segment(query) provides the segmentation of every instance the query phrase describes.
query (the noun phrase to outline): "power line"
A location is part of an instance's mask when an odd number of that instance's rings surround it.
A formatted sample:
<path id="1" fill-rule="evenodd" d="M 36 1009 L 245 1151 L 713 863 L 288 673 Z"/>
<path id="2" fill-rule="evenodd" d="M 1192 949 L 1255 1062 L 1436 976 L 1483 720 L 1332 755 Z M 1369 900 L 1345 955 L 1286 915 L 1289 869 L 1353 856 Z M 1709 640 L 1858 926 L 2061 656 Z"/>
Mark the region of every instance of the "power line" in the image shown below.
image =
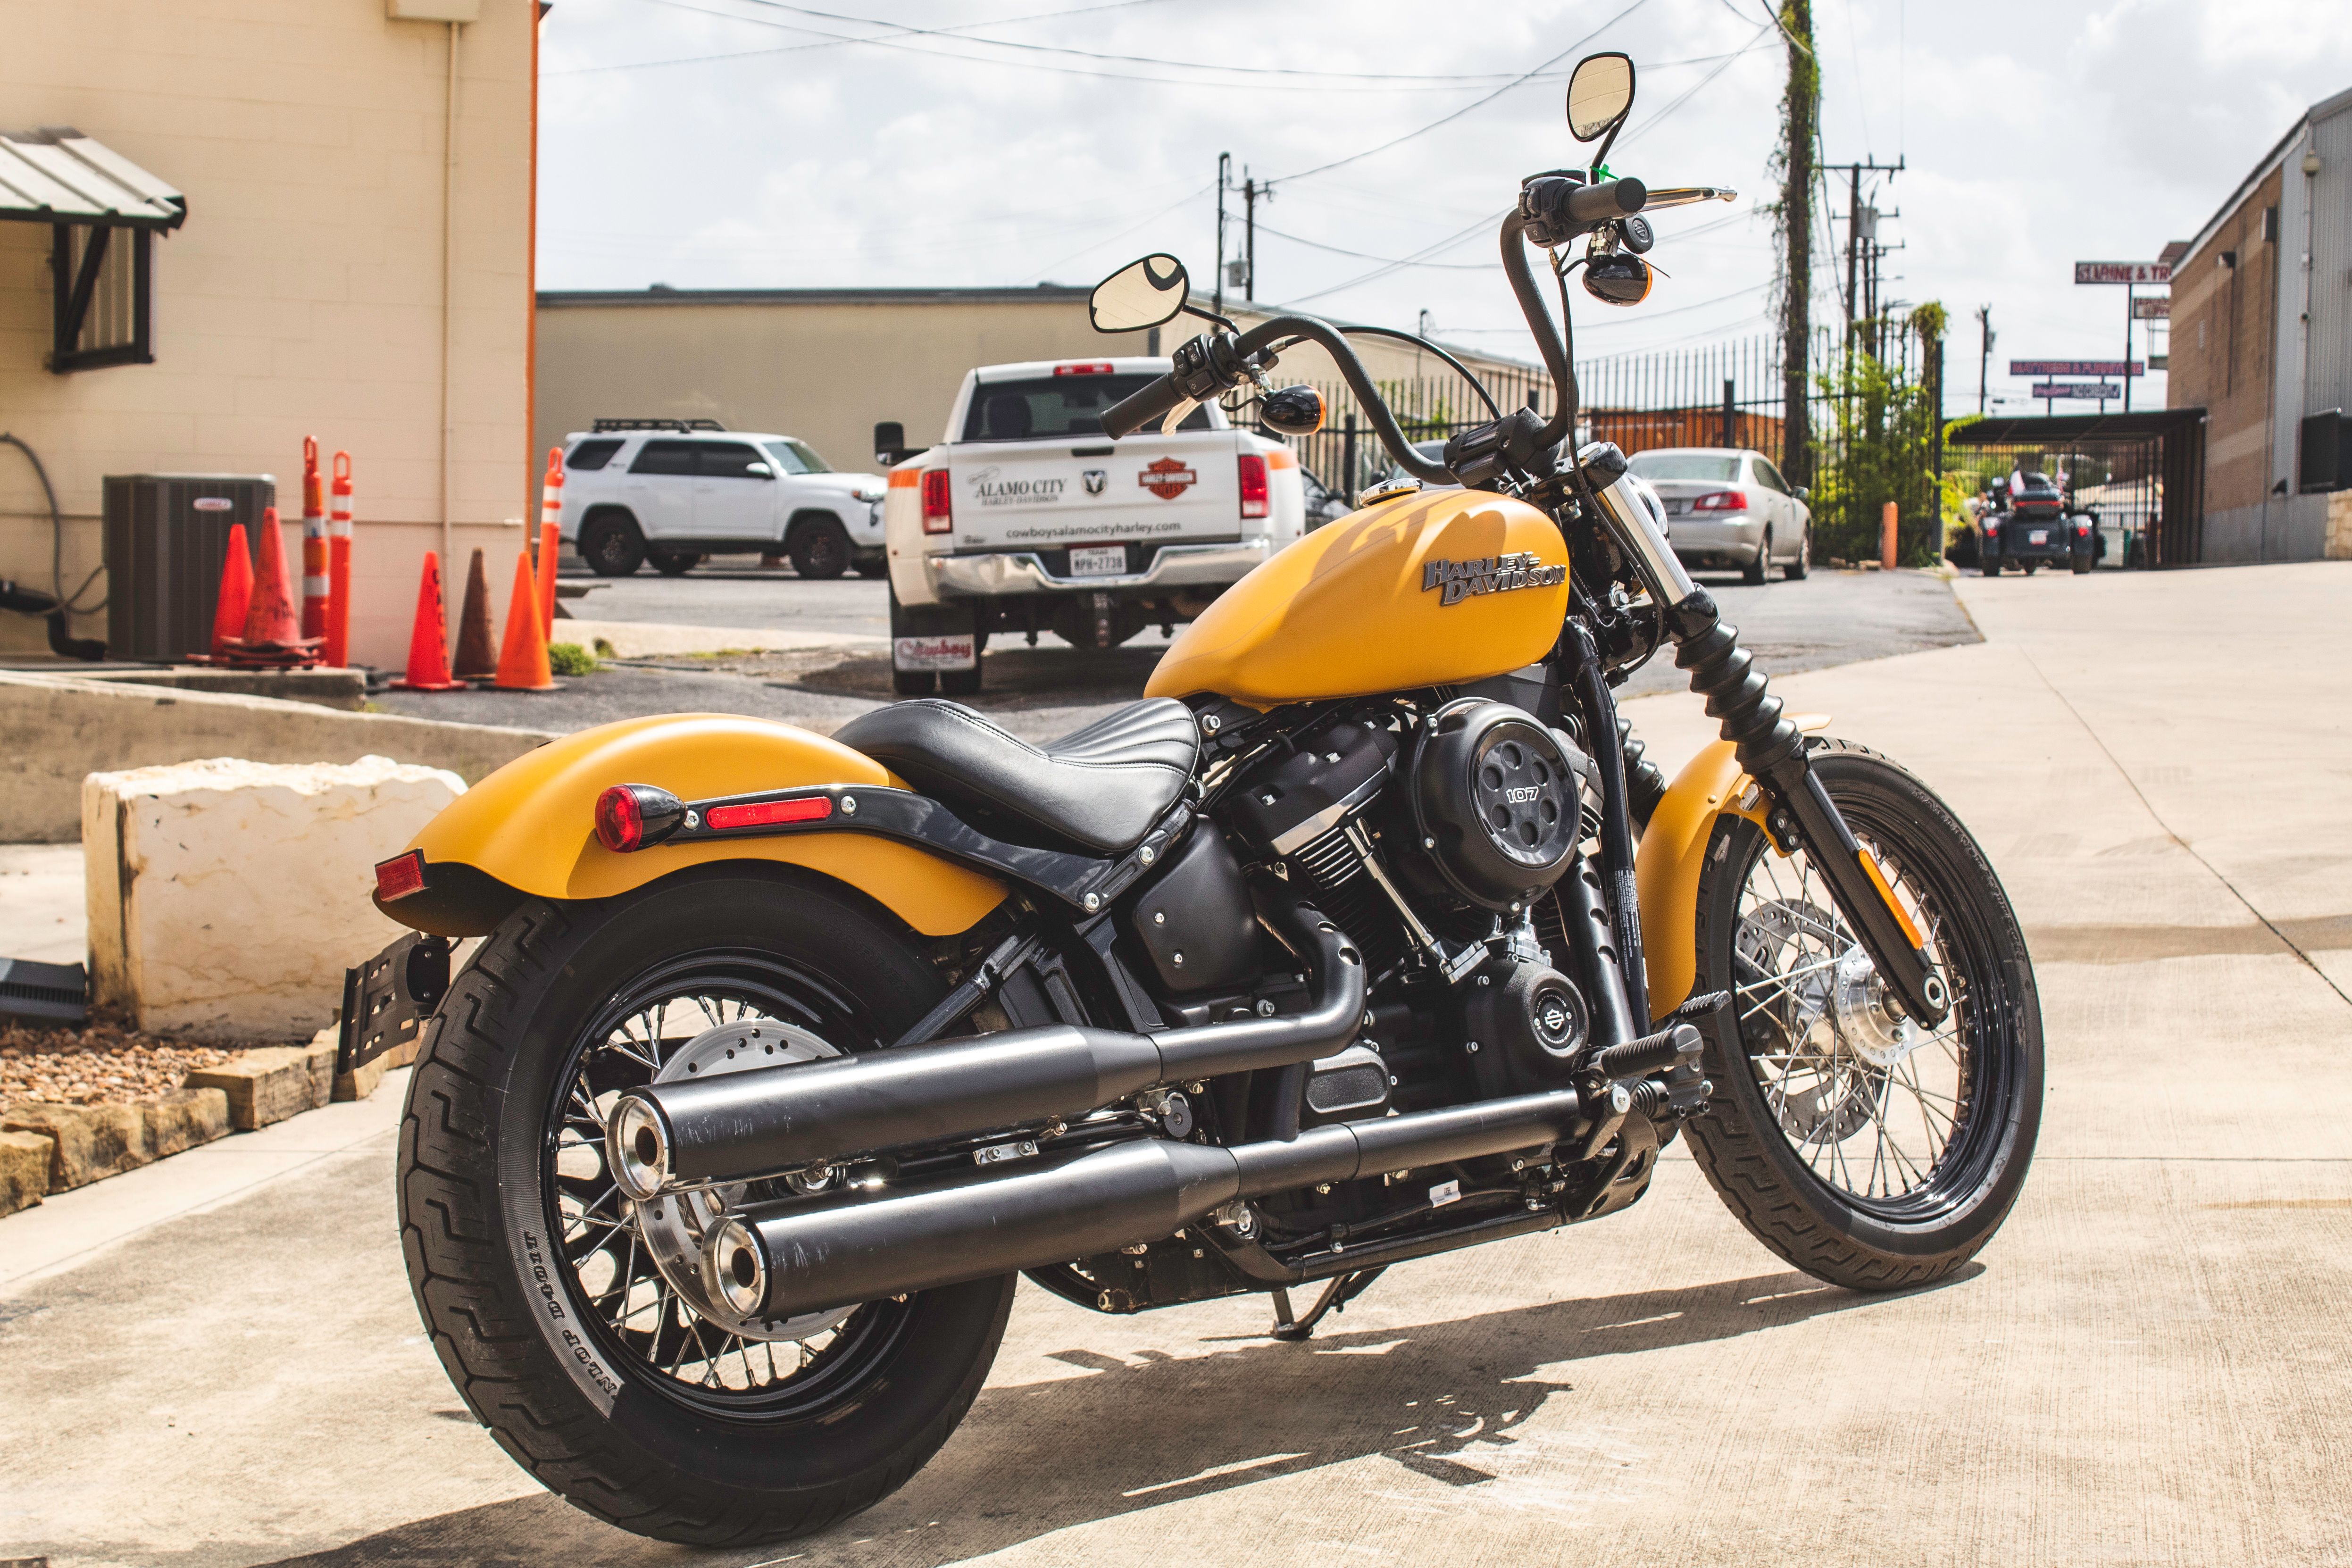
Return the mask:
<path id="1" fill-rule="evenodd" d="M 603 73 L 737 59 L 836 47 L 845 43 L 877 42 L 880 39 L 817 34 L 821 41 L 750 50 L 740 50 L 656 60 L 618 62 L 604 65 L 569 68 L 541 72 L 549 77 Z M 1030 21 L 1058 18 L 1164 2 L 1160 0 L 1110 0 L 1107 3 L 1078 6 L 1057 11 L 1033 13 L 936 31 L 949 33 L 972 27 L 1012 25 Z M 705 11 L 707 15 L 768 26 L 780 25 L 723 12 Z M 877 22 L 901 34 L 917 31 L 898 25 Z M 797 32 L 814 32 L 811 29 L 793 29 Z"/>
<path id="2" fill-rule="evenodd" d="M 1371 157 L 1444 127 L 1536 78 L 1645 5 L 1647 0 L 1633 0 L 1630 5 L 1593 30 L 1531 70 L 1479 99 L 1424 126 L 1371 148 L 1283 177 L 1286 181 L 1304 179 Z"/>
<path id="3" fill-rule="evenodd" d="M 1463 270 L 1500 270 L 1502 263 L 1449 263 L 1403 260 L 1381 257 L 1333 246 L 1275 229 L 1262 222 L 1256 224 L 1257 231 L 1318 250 L 1360 259 L 1382 263 L 1387 266 Z"/>
<path id="4" fill-rule="evenodd" d="M 1426 258 L 1442 252 L 1473 237 L 1479 232 L 1499 222 L 1507 209 L 1498 209 L 1458 231 L 1408 257 L 1386 264 L 1357 278 L 1286 301 L 1282 309 L 1351 289 L 1415 264 Z"/>

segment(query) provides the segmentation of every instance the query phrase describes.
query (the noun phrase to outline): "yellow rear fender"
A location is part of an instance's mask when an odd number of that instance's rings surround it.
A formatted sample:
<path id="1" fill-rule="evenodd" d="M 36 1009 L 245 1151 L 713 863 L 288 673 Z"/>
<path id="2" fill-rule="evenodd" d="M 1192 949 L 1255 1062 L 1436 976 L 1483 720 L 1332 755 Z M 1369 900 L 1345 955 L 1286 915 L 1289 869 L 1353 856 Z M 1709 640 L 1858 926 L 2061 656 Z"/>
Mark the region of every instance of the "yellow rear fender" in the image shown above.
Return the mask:
<path id="1" fill-rule="evenodd" d="M 649 784 L 688 800 L 830 784 L 906 787 L 877 762 L 826 738 L 783 723 L 721 714 L 686 714 L 625 721 L 583 731 L 551 742 L 501 767 L 439 813 L 408 846 L 424 855 L 425 888 L 377 906 L 390 918 L 417 930 L 450 937 L 485 934 L 525 899 L 591 900 L 624 893 L 685 868 L 722 861 L 770 862 L 806 868 L 848 884 L 886 906 L 919 933 L 944 936 L 967 930 L 1007 896 L 1003 884 L 914 846 L 853 832 L 821 832 L 664 846 L 622 854 L 605 849 L 593 834 L 597 796 L 614 784 Z"/>
<path id="2" fill-rule="evenodd" d="M 1738 764 L 1732 742 L 1718 740 L 1704 748 L 1677 773 L 1643 829 L 1636 853 L 1636 881 L 1650 1006 L 1654 1018 L 1663 1016 L 1690 998 L 1696 978 L 1696 910 L 1701 869 L 1716 821 L 1722 816 L 1744 816 L 1764 828 L 1770 801 Z M 1807 714 L 1794 719 L 1799 729 L 1811 733 L 1827 726 L 1828 716 Z"/>

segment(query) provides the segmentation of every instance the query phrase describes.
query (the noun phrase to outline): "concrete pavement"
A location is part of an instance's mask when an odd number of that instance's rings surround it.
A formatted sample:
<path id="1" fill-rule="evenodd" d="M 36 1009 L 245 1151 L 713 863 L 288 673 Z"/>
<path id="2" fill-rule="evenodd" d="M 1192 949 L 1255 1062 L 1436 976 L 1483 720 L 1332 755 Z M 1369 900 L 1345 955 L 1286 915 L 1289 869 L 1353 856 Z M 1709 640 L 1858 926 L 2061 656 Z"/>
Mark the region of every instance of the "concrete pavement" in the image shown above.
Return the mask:
<path id="1" fill-rule="evenodd" d="M 1678 1151 L 1643 1205 L 1609 1221 L 1397 1268 L 1307 1346 L 1269 1343 L 1255 1298 L 1108 1320 L 1024 1288 L 1001 1359 L 971 1419 L 908 1489 L 834 1533 L 774 1552 L 691 1554 L 611 1531 L 541 1493 L 465 1418 L 417 1332 L 394 1241 L 387 1138 L 226 1205 L 149 1228 L 80 1266 L 0 1295 L 0 1553 L 46 1552 L 61 1564 L 834 1563 L 1156 1563 L 1179 1552 L 1205 1561 L 1654 1564 L 2352 1563 L 2346 1339 L 2352 1240 L 2352 834 L 2338 805 L 2352 768 L 2352 716 L 2342 699 L 2352 566 L 1964 582 L 1960 593 L 1988 641 L 1818 671 L 1775 683 L 1797 708 L 1833 711 L 1834 731 L 1895 754 L 1947 795 L 2001 869 L 2036 952 L 2052 1065 L 2041 1152 L 2018 1209 L 1973 1268 L 1937 1289 L 1862 1298 L 1790 1273 L 1738 1227 Z M 1688 754 L 1710 730 L 1687 696 L 1628 704 L 1662 763 Z"/>

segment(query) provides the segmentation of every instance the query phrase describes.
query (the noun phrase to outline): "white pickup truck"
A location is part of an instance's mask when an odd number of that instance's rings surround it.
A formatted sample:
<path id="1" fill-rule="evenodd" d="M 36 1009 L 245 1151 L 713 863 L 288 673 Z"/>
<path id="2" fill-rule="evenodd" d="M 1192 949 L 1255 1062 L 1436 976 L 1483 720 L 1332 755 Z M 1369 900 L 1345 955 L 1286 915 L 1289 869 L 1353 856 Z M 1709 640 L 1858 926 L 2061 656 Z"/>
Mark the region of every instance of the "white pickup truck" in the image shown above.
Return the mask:
<path id="1" fill-rule="evenodd" d="M 976 692 L 982 683 L 980 658 L 992 633 L 1054 634 L 1077 648 L 1115 647 L 1149 625 L 1191 621 L 1224 589 L 1299 535 L 1305 526 L 1305 489 L 1296 455 L 1284 445 L 1231 426 L 1214 405 L 1195 409 L 1172 434 L 1144 430 L 1115 443 L 1101 434 L 1101 413 L 1171 368 L 1166 357 L 1045 361 L 982 367 L 967 374 L 940 444 L 897 464 L 890 471 L 884 521 L 891 591 L 894 684 L 900 694 Z"/>

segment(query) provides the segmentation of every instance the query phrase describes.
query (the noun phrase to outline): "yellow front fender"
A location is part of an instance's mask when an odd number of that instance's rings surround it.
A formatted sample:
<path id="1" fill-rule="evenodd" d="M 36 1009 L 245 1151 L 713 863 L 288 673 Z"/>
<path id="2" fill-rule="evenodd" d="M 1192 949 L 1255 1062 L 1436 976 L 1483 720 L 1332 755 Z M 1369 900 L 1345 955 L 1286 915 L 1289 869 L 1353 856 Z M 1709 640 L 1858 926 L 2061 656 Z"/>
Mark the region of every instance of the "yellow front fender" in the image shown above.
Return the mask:
<path id="1" fill-rule="evenodd" d="M 1636 853 L 1636 881 L 1650 1005 L 1654 1018 L 1664 1016 L 1690 997 L 1696 981 L 1696 909 L 1701 870 L 1716 818 L 1725 815 L 1741 816 L 1763 826 L 1769 805 L 1738 764 L 1732 742 L 1719 740 L 1701 749 L 1677 774 L 1643 828 Z M 1806 714 L 1792 719 L 1801 731 L 1814 732 L 1828 725 L 1827 715 Z"/>
<path id="2" fill-rule="evenodd" d="M 428 867 L 426 890 L 378 906 L 392 919 L 443 936 L 483 935 L 501 917 L 499 887 L 521 895 L 558 900 L 600 899 L 627 891 L 682 868 L 721 860 L 767 861 L 804 867 L 856 887 L 926 935 L 965 931 L 1006 897 L 1003 884 L 908 845 L 846 831 L 656 847 L 624 855 L 606 850 L 593 836 L 593 805 L 605 787 L 625 782 L 656 785 L 687 800 L 830 783 L 906 787 L 876 761 L 815 733 L 780 722 L 721 714 L 686 714 L 623 721 L 564 736 L 507 763 L 445 808 L 411 841 Z"/>

